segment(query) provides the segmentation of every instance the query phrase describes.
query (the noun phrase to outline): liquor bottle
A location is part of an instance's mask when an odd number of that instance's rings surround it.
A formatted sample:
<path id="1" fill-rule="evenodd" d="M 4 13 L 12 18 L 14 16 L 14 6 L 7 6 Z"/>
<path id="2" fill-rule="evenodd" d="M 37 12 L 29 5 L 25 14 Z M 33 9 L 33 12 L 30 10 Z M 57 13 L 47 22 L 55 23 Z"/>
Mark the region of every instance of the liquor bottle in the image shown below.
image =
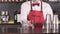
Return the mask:
<path id="1" fill-rule="evenodd" d="M 9 13 L 10 12 L 6 11 L 6 20 L 8 24 L 9 18 Z"/>
<path id="2" fill-rule="evenodd" d="M 17 18 L 20 16 L 20 12 L 17 12 Z M 19 22 L 18 19 L 17 20 L 17 22 Z"/>
<path id="3" fill-rule="evenodd" d="M 19 15 L 20 17 L 20 12 L 16 11 L 15 10 L 14 17 L 14 23 L 19 24 L 21 24 L 18 19 Z"/>
<path id="4" fill-rule="evenodd" d="M 20 24 L 22 23 L 20 23 L 18 18 L 20 17 L 20 12 L 18 10 L 17 15 L 17 23 Z"/>
<path id="5" fill-rule="evenodd" d="M 15 11 L 14 14 L 14 22 L 16 25 L 17 21 L 17 11 Z"/>
<path id="6" fill-rule="evenodd" d="M 1 14 L 1 23 L 6 23 L 6 18 L 5 11 L 2 11 Z"/>

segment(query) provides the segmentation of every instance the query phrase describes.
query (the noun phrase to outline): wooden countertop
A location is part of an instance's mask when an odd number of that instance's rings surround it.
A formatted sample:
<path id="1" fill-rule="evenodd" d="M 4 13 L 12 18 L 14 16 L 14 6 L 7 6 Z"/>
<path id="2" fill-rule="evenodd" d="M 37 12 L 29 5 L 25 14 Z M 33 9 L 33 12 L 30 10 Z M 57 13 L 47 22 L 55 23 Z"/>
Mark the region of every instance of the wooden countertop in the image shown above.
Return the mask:
<path id="1" fill-rule="evenodd" d="M 14 22 L 15 21 L 11 20 L 6 23 L 8 24 L 14 24 Z M 0 23 L 1 25 L 1 20 Z"/>

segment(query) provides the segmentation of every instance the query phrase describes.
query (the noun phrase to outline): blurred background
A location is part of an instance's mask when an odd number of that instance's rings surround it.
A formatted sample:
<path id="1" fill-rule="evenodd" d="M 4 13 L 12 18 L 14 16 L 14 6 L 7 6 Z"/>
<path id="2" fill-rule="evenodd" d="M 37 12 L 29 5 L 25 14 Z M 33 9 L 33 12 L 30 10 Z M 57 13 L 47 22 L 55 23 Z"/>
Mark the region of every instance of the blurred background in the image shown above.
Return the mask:
<path id="1" fill-rule="evenodd" d="M 14 23 L 14 19 L 15 19 L 15 14 L 17 10 L 17 12 L 21 12 L 21 4 L 27 1 L 31 1 L 31 0 L 0 0 L 0 23 L 1 23 L 1 16 L 4 16 L 4 15 L 1 15 L 2 11 L 6 12 L 7 11 L 8 12 L 8 15 L 7 16 L 9 16 L 8 22 L 10 22 L 10 23 Z M 58 18 L 59 18 L 59 24 L 60 24 L 60 0 L 41 0 L 50 4 L 51 7 L 53 11 L 53 14 L 58 14 Z M 19 31 L 19 28 L 18 27 L 20 27 L 20 24 L 18 26 L 15 25 L 15 27 L 11 25 L 10 26 L 8 26 L 9 28 L 11 27 L 11 28 L 13 28 L 12 30 L 15 31 L 16 29 L 14 29 L 14 28 L 17 27 L 18 28 L 18 31 L 15 32 L 18 32 Z M 4 27 L 6 28 L 7 27 L 7 25 L 6 26 L 2 26 L 0 27 L 1 30 L 0 31 L 3 31 L 4 32 Z M 5 29 L 8 30 L 8 29 Z M 10 28 L 9 31 L 10 31 Z M 20 13 L 19 14 L 20 14 Z M 16 21 L 16 20 L 15 20 Z M 11 27 L 12 26 L 12 27 Z M 14 28 L 13 27 L 14 27 Z M 1 29 L 2 28 L 2 29 Z"/>
<path id="2" fill-rule="evenodd" d="M 15 11 L 16 11 L 20 12 L 21 6 L 22 3 L 26 1 L 31 1 L 29 0 L 0 0 L 0 14 L 1 16 L 1 11 L 8 11 L 9 13 L 9 20 L 13 21 L 14 19 L 14 15 Z M 60 21 L 60 0 L 42 0 L 45 2 L 49 3 L 51 6 L 53 10 L 54 15 L 55 14 L 58 14 L 59 18 Z"/>
<path id="3" fill-rule="evenodd" d="M 0 14 L 1 16 L 1 11 L 8 11 L 9 13 L 9 20 L 14 20 L 14 15 L 15 11 L 16 11 L 20 12 L 21 6 L 22 3 L 26 1 L 31 1 L 29 0 L 17 0 L 19 1 L 13 0 L 15 1 L 11 0 L 12 1 L 6 0 L 8 1 L 4 0 L 3 1 L 1 0 L 0 1 Z M 60 19 L 60 0 L 42 0 L 45 2 L 49 3 L 51 6 L 53 10 L 54 15 L 55 14 L 58 14 L 59 16 L 59 21 Z"/>

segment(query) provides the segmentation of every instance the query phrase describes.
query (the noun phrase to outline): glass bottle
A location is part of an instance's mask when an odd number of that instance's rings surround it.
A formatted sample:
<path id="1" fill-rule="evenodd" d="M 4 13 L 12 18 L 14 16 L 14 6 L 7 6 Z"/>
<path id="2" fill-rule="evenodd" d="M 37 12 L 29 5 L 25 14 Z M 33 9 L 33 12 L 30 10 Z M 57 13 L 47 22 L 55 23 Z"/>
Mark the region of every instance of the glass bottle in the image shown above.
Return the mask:
<path id="1" fill-rule="evenodd" d="M 17 11 L 15 11 L 14 16 L 14 23 L 17 24 Z"/>
<path id="2" fill-rule="evenodd" d="M 9 14 L 7 10 L 6 13 L 6 20 L 8 24 L 9 18 Z"/>
<path id="3" fill-rule="evenodd" d="M 6 20 L 6 18 L 5 11 L 1 11 L 1 23 L 7 23 Z"/>
<path id="4" fill-rule="evenodd" d="M 17 23 L 21 23 L 19 22 L 20 12 L 17 12 Z"/>

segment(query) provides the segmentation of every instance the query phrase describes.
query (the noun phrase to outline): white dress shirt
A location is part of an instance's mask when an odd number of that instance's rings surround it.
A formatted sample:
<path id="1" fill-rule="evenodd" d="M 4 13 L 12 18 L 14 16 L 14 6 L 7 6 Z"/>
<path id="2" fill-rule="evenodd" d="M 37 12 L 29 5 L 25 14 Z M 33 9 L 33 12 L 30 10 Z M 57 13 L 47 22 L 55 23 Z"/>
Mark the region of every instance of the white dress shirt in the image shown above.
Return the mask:
<path id="1" fill-rule="evenodd" d="M 21 22 L 22 24 L 22 21 L 26 23 L 27 23 L 27 16 L 29 13 L 31 9 L 31 6 L 30 1 L 26 1 L 28 2 L 24 2 L 21 6 L 21 13 L 18 17 L 18 22 Z M 42 8 L 44 19 L 46 19 L 46 14 L 51 14 L 51 18 L 53 21 L 53 12 L 51 7 L 48 3 L 44 2 L 42 2 L 42 6 L 43 10 Z M 41 1 L 39 1 L 40 5 L 39 3 L 40 6 L 36 6 L 32 7 L 32 10 L 36 10 L 40 11 L 41 9 Z"/>

